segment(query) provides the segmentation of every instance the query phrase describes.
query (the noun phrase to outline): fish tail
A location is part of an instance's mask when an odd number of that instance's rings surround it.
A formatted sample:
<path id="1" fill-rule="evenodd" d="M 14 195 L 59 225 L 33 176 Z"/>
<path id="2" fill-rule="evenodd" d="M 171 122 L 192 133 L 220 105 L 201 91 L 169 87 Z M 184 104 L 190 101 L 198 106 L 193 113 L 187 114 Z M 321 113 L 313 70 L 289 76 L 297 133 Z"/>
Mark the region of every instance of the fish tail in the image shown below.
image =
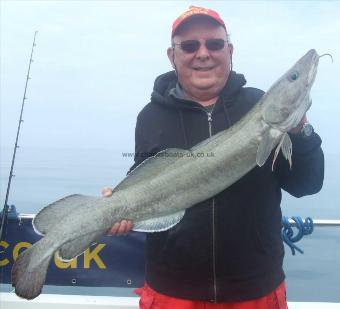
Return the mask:
<path id="1" fill-rule="evenodd" d="M 38 245 L 40 241 L 34 245 L 21 253 L 16 260 L 13 266 L 11 274 L 12 285 L 15 289 L 16 296 L 30 300 L 36 297 L 41 293 L 43 285 L 44 284 L 49 264 L 54 252 L 51 254 L 44 257 L 42 261 L 40 261 L 38 265 L 36 263 L 32 263 L 35 257 Z M 33 264 L 37 265 L 37 266 L 31 266 Z"/>

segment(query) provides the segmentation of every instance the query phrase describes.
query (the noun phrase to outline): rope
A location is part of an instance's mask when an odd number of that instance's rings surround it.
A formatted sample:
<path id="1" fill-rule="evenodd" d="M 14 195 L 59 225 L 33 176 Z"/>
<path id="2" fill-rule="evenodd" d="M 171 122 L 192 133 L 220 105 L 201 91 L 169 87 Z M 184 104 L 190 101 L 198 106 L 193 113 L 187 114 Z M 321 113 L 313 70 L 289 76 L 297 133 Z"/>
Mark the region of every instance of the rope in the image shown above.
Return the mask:
<path id="1" fill-rule="evenodd" d="M 309 217 L 306 218 L 304 222 L 301 218 L 302 217 L 296 216 L 292 217 L 292 220 L 296 223 L 290 223 L 288 218 L 284 216 L 282 218 L 282 227 L 283 225 L 282 234 L 282 238 L 285 243 L 289 246 L 292 252 L 292 255 L 295 255 L 295 250 L 299 251 L 302 255 L 304 252 L 293 243 L 297 242 L 303 238 L 303 236 L 311 234 L 313 232 L 314 228 L 313 220 Z M 298 231 L 296 235 L 294 237 L 294 232 L 292 226 L 295 225 Z"/>

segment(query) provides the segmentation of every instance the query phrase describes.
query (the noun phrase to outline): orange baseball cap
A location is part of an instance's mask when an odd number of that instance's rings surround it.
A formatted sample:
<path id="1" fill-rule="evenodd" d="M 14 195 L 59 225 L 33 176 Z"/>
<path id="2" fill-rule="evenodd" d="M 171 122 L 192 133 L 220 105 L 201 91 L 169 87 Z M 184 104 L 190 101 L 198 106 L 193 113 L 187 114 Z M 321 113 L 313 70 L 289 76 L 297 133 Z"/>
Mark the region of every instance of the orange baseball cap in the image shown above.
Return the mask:
<path id="1" fill-rule="evenodd" d="M 174 36 L 176 31 L 181 24 L 185 21 L 194 16 L 198 16 L 199 15 L 203 16 L 207 16 L 213 19 L 223 26 L 226 29 L 225 23 L 217 12 L 213 10 L 195 6 L 190 6 L 188 10 L 181 14 L 174 22 L 172 26 L 172 30 L 171 37 L 173 37 Z"/>

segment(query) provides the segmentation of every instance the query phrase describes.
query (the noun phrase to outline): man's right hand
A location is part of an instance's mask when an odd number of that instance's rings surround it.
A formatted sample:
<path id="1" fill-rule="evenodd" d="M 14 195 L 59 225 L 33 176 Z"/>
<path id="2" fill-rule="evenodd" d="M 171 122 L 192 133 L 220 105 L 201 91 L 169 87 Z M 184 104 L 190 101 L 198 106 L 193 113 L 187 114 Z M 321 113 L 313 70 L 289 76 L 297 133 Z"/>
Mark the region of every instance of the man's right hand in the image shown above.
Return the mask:
<path id="1" fill-rule="evenodd" d="M 114 225 L 107 231 L 107 235 L 111 236 L 114 235 L 118 236 L 127 234 L 132 230 L 133 226 L 133 222 L 130 220 L 122 220 L 122 221 L 114 223 Z M 112 191 L 112 189 L 108 187 L 104 187 L 101 191 L 103 197 L 108 197 L 112 196 L 113 189 Z"/>

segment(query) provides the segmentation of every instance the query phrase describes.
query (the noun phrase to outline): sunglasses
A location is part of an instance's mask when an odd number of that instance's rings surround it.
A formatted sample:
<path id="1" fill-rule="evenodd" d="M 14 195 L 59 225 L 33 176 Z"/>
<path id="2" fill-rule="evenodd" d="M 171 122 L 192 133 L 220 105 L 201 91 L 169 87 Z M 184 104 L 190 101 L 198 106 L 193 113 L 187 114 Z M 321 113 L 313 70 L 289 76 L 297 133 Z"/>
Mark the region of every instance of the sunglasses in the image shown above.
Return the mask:
<path id="1" fill-rule="evenodd" d="M 189 53 L 193 53 L 198 51 L 201 45 L 201 42 L 197 40 L 185 40 L 187 41 L 183 41 L 180 43 L 173 43 L 173 45 L 179 46 L 183 51 L 189 54 Z M 205 45 L 208 50 L 211 51 L 218 51 L 223 49 L 225 45 L 225 43 L 229 42 L 222 39 L 209 39 L 205 41 Z"/>

